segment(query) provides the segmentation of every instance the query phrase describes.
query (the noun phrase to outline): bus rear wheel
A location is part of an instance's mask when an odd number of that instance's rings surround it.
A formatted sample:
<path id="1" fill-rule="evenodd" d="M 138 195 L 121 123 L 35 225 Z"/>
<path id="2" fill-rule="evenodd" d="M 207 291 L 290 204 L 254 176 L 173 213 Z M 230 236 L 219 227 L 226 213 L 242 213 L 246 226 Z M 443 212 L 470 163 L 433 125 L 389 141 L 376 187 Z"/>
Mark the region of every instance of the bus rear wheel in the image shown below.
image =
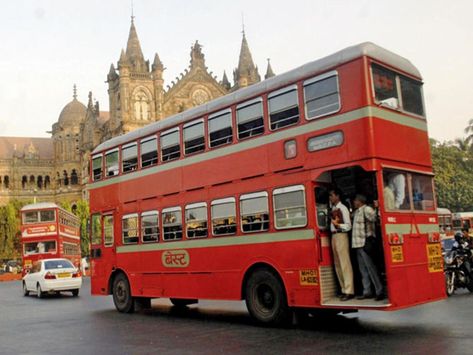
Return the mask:
<path id="1" fill-rule="evenodd" d="M 127 278 L 123 273 L 120 273 L 114 278 L 112 290 L 113 298 L 114 303 L 117 310 L 122 313 L 130 313 L 134 312 L 134 302 L 133 298 L 131 294 L 131 290 L 129 282 Z"/>
<path id="2" fill-rule="evenodd" d="M 291 313 L 290 309 L 287 304 L 287 300 L 284 287 L 280 279 L 270 269 L 259 269 L 252 273 L 247 282 L 245 287 L 246 295 L 245 299 L 248 310 L 252 317 L 263 324 L 270 325 L 281 325 L 285 323 L 290 319 Z"/>
<path id="3" fill-rule="evenodd" d="M 170 298 L 170 302 L 176 307 L 181 308 L 183 308 L 189 305 L 198 303 L 198 300 L 196 299 L 184 299 L 174 298 Z"/>

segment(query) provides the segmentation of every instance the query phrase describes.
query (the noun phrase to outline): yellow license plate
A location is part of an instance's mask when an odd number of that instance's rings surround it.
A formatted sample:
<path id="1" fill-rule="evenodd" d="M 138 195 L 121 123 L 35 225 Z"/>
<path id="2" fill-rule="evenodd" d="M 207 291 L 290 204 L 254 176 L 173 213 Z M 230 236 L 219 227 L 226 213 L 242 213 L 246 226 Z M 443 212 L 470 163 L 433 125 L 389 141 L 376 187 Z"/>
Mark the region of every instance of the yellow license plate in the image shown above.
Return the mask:
<path id="1" fill-rule="evenodd" d="M 60 273 L 56 275 L 58 276 L 56 277 L 61 278 L 66 278 L 71 277 L 71 273 Z"/>
<path id="2" fill-rule="evenodd" d="M 300 285 L 305 286 L 314 286 L 318 285 L 318 279 L 317 270 L 313 269 L 304 269 L 306 270 L 301 270 L 299 271 L 300 281 Z"/>

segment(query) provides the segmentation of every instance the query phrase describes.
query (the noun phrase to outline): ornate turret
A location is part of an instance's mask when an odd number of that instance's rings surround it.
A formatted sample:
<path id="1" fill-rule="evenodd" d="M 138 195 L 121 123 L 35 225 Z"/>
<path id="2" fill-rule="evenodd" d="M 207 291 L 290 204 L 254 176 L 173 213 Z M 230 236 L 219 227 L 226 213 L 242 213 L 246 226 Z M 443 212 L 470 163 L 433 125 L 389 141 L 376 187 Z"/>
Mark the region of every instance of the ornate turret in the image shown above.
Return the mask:
<path id="1" fill-rule="evenodd" d="M 271 78 L 271 77 L 275 76 L 275 73 L 274 73 L 270 63 L 270 58 L 267 58 L 267 63 L 268 61 L 267 68 L 265 76 L 265 79 Z"/>
<path id="2" fill-rule="evenodd" d="M 191 57 L 190 66 L 192 68 L 198 66 L 205 68 L 205 58 L 203 53 L 202 52 L 202 45 L 199 44 L 197 39 L 195 43 L 191 48 L 191 54 L 190 52 Z"/>
<path id="3" fill-rule="evenodd" d="M 164 69 L 164 68 L 163 64 L 160 59 L 158 53 L 155 53 L 154 61 L 153 62 L 152 67 L 152 71 L 163 71 Z"/>
<path id="4" fill-rule="evenodd" d="M 231 88 L 231 83 L 230 83 L 226 74 L 226 71 L 224 71 L 222 79 L 221 84 L 225 89 L 230 90 Z"/>
<path id="5" fill-rule="evenodd" d="M 127 58 L 131 65 L 133 71 L 142 72 L 149 71 L 149 62 L 145 61 L 134 23 L 133 17 L 132 15 L 131 25 L 127 45 L 125 54 Z"/>
<path id="6" fill-rule="evenodd" d="M 243 35 L 240 53 L 238 67 L 234 71 L 234 76 L 235 88 L 240 88 L 248 86 L 258 82 L 261 80 L 258 70 L 253 61 L 244 30 Z"/>
<path id="7" fill-rule="evenodd" d="M 110 67 L 109 73 L 108 73 L 107 77 L 107 81 L 113 81 L 117 79 L 118 77 L 117 73 L 113 64 L 113 62 Z"/>

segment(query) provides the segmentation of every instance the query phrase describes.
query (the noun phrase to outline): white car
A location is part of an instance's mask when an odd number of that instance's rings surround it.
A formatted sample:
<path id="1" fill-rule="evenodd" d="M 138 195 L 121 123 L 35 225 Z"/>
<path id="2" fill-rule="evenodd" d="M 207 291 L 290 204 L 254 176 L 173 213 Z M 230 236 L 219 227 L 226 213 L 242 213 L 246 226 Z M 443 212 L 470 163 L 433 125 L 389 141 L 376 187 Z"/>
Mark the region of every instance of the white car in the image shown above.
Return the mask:
<path id="1" fill-rule="evenodd" d="M 34 263 L 31 269 L 23 278 L 23 292 L 24 296 L 28 296 L 30 292 L 36 292 L 38 298 L 42 297 L 47 293 L 58 293 L 64 291 L 72 292 L 72 296 L 78 296 L 80 288 L 82 284 L 82 277 L 80 272 L 68 259 L 44 259 Z"/>

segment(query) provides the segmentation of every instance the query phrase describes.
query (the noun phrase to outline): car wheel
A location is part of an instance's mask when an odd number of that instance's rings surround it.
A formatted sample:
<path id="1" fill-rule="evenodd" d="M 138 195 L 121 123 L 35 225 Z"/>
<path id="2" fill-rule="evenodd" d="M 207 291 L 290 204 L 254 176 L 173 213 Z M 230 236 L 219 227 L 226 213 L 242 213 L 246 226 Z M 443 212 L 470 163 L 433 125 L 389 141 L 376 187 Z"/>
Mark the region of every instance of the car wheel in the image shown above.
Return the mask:
<path id="1" fill-rule="evenodd" d="M 39 298 L 43 298 L 44 296 L 44 294 L 39 283 L 38 282 L 37 289 L 37 297 Z"/>
<path id="2" fill-rule="evenodd" d="M 23 296 L 27 296 L 29 295 L 29 291 L 27 289 L 26 284 L 24 281 L 22 286 L 23 288 Z"/>
<path id="3" fill-rule="evenodd" d="M 116 308 L 119 312 L 126 313 L 130 313 L 134 312 L 134 302 L 133 298 L 131 294 L 131 290 L 129 282 L 127 278 L 123 273 L 119 273 L 115 278 L 113 282 L 113 286 L 112 290 L 113 296 L 113 300 Z"/>
<path id="4" fill-rule="evenodd" d="M 258 321 L 267 325 L 282 325 L 290 320 L 291 311 L 287 304 L 286 293 L 283 284 L 274 272 L 268 269 L 259 269 L 252 273 L 246 284 L 246 295 L 245 299 L 248 310 L 251 316 Z"/>
<path id="5" fill-rule="evenodd" d="M 77 297 L 79 294 L 79 289 L 74 289 L 76 290 L 72 290 L 72 295 L 73 297 Z"/>

